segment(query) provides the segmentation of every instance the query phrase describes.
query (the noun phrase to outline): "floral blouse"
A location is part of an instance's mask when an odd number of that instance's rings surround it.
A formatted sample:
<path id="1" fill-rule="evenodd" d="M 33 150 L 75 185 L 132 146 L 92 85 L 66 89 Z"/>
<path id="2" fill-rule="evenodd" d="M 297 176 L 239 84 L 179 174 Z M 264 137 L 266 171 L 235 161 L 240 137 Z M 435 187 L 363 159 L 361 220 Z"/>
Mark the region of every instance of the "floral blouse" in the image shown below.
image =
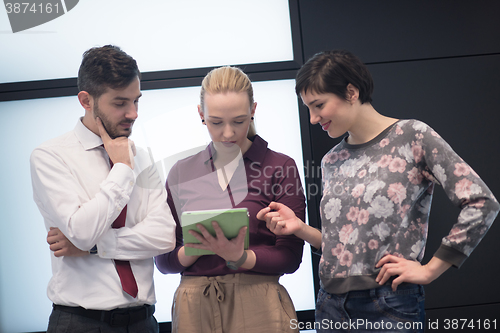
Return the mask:
<path id="1" fill-rule="evenodd" d="M 445 238 L 435 256 L 459 267 L 481 240 L 494 220 L 499 210 L 499 204 L 489 189 L 479 177 L 432 128 L 419 120 L 400 120 L 369 142 L 358 145 L 350 145 L 344 140 L 325 155 L 322 161 L 323 183 L 323 196 L 320 204 L 322 224 L 322 254 L 319 271 L 322 287 L 329 293 L 344 293 L 351 290 L 360 290 L 378 287 L 375 278 L 380 270 L 375 268 L 376 263 L 387 253 L 411 260 L 422 261 L 427 237 L 428 223 L 434 184 L 440 184 L 452 202 L 461 209 L 457 222 Z"/>

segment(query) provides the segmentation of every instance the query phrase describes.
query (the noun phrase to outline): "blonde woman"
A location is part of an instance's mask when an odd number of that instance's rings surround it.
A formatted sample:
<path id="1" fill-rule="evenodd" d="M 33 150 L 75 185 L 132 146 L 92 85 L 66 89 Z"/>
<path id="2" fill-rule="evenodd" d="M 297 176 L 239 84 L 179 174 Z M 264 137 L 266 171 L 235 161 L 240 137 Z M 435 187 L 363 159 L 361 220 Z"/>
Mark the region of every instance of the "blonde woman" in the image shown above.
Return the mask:
<path id="1" fill-rule="evenodd" d="M 294 306 L 286 290 L 278 281 L 281 275 L 294 272 L 300 265 L 304 242 L 296 236 L 276 236 L 266 228 L 266 224 L 256 218 L 256 213 L 274 201 L 279 202 L 291 208 L 298 217 L 305 218 L 305 201 L 295 162 L 290 157 L 267 149 L 267 142 L 255 133 L 254 120 L 257 103 L 254 102 L 251 82 L 240 69 L 232 67 L 221 67 L 211 71 L 203 80 L 198 111 L 202 123 L 208 130 L 212 141 L 204 151 L 177 162 L 169 173 L 167 181 L 168 203 L 177 222 L 177 242 L 175 251 L 156 257 L 156 265 L 162 273 L 182 273 L 181 282 L 175 294 L 172 312 L 172 332 L 292 332 L 290 321 L 296 317 Z M 215 222 L 214 227 L 217 234 L 214 238 L 201 225 L 193 235 L 202 243 L 193 247 L 212 250 L 216 255 L 187 256 L 178 217 L 185 210 L 247 208 L 250 216 L 249 230 L 250 244 L 249 249 L 244 249 L 245 226 L 241 229 L 238 237 L 228 240 Z"/>

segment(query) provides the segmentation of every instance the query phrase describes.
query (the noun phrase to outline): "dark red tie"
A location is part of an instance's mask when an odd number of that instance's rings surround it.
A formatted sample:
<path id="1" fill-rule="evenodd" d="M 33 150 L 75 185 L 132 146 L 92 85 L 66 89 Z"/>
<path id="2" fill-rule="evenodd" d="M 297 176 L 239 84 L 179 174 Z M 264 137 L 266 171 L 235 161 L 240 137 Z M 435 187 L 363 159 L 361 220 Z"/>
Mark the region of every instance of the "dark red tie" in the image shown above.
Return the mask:
<path id="1" fill-rule="evenodd" d="M 129 261 L 118 260 L 114 260 L 117 272 L 120 278 L 123 290 L 130 295 L 135 298 L 138 293 L 138 289 L 137 284 L 132 271 Z M 126 215 L 127 211 L 127 206 L 125 206 L 119 215 L 113 223 L 111 228 L 120 228 L 125 226 Z M 110 158 L 111 169 L 113 167 L 113 163 Z"/>

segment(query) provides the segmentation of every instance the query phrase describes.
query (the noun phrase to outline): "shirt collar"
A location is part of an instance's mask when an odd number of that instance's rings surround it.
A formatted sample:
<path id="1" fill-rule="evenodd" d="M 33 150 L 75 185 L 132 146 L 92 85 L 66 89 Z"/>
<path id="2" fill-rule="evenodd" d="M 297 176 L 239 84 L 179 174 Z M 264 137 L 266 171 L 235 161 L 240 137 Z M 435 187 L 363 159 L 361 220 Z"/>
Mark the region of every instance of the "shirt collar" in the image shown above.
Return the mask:
<path id="1" fill-rule="evenodd" d="M 264 160 L 267 151 L 268 143 L 258 135 L 257 135 L 250 141 L 254 141 L 250 147 L 243 157 L 248 159 L 259 164 L 262 164 Z"/>
<path id="2" fill-rule="evenodd" d="M 83 117 L 78 120 L 76 125 L 74 131 L 78 139 L 81 143 L 85 150 L 90 150 L 102 145 L 103 144 L 102 139 L 91 131 L 84 125 L 82 121 Z"/>
<path id="3" fill-rule="evenodd" d="M 251 139 L 253 143 L 247 151 L 243 156 L 244 159 L 247 158 L 253 162 L 260 164 L 263 162 L 265 155 L 267 149 L 268 143 L 264 140 L 258 135 Z M 205 150 L 201 152 L 203 161 L 206 165 L 211 159 L 216 156 L 216 151 L 213 146 L 213 143 L 210 143 Z"/>

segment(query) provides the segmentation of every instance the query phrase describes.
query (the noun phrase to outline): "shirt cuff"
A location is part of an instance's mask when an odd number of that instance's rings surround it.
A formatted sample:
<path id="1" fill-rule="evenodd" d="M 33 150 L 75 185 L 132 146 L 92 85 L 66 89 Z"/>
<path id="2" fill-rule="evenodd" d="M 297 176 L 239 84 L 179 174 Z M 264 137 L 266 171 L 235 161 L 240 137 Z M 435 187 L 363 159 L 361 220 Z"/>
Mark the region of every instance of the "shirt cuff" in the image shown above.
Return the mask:
<path id="1" fill-rule="evenodd" d="M 125 164 L 121 163 L 116 163 L 111 170 L 106 180 L 113 182 L 121 188 L 126 190 L 130 193 L 135 185 L 136 179 L 135 175 L 132 169 Z"/>
<path id="2" fill-rule="evenodd" d="M 461 252 L 451 247 L 441 244 L 441 245 L 434 255 L 436 257 L 451 264 L 457 268 L 461 268 L 460 267 L 468 257 L 469 256 L 467 256 Z"/>
<path id="3" fill-rule="evenodd" d="M 112 259 L 116 258 L 117 252 L 117 237 L 116 233 L 118 229 L 114 229 L 110 228 L 111 229 L 107 230 L 97 242 L 98 253 L 99 257 L 108 259 Z"/>

